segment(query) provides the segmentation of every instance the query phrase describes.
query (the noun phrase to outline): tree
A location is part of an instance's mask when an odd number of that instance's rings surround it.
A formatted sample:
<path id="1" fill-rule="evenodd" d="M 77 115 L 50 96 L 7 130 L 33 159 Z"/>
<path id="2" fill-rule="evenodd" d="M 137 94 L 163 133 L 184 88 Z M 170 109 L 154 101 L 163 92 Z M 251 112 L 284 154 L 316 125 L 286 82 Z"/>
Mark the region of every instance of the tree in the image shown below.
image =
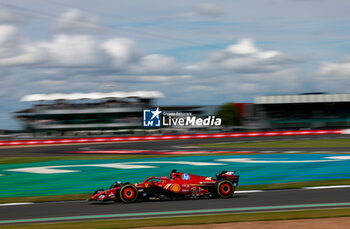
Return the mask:
<path id="1" fill-rule="evenodd" d="M 228 126 L 240 125 L 241 120 L 240 119 L 237 109 L 234 103 L 228 103 L 221 106 L 218 111 L 216 117 L 218 117 L 222 119 L 222 124 Z"/>

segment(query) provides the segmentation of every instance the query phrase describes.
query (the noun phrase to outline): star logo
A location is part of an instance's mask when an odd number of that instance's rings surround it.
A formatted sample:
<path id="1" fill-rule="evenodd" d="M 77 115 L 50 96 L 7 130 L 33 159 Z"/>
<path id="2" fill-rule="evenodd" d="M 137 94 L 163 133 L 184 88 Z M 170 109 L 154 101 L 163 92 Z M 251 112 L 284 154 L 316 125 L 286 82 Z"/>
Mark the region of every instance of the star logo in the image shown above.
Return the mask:
<path id="1" fill-rule="evenodd" d="M 146 127 L 161 127 L 161 119 L 160 115 L 162 112 L 159 108 L 158 106 L 156 109 L 147 109 L 143 110 L 143 126 Z"/>
<path id="2" fill-rule="evenodd" d="M 154 111 L 151 111 L 151 112 L 153 115 L 151 118 L 152 121 L 155 117 L 158 119 L 159 119 L 159 114 L 160 114 L 163 112 L 159 110 L 159 107 L 156 107 L 158 108 Z"/>

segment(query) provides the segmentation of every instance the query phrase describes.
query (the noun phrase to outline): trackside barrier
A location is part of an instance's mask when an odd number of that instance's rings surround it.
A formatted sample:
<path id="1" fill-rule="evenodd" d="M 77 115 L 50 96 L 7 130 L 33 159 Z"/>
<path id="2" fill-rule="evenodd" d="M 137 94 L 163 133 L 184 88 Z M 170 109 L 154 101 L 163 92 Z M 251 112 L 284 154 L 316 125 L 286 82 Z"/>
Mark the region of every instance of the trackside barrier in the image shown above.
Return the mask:
<path id="1" fill-rule="evenodd" d="M 275 136 L 309 135 L 315 135 L 338 134 L 350 134 L 349 130 L 336 129 L 338 130 L 309 130 L 287 131 L 280 131 L 258 132 L 251 132 L 229 133 L 198 134 L 174 135 L 145 136 L 116 137 L 83 138 L 57 139 L 33 140 L 4 141 L 0 141 L 0 146 L 14 146 L 37 145 L 65 144 L 80 143 L 87 143 L 110 142 L 135 141 L 170 140 L 194 139 L 217 138 L 227 138 L 250 137 Z"/>

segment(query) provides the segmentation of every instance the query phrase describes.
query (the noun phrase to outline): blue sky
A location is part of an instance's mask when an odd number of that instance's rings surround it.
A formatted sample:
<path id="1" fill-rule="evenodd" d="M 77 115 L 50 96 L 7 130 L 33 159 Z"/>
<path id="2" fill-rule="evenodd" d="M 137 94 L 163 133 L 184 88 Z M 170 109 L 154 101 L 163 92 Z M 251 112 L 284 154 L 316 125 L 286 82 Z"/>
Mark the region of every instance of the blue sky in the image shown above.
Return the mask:
<path id="1" fill-rule="evenodd" d="M 158 100 L 158 104 L 178 105 L 187 105 L 200 104 L 204 105 L 221 104 L 227 102 L 252 102 L 255 96 L 264 95 L 291 94 L 318 91 L 333 93 L 350 93 L 350 17 L 348 12 L 350 2 L 343 0 L 298 0 L 194 1 L 132 0 L 128 1 L 110 0 L 91 1 L 87 0 L 12 0 L 11 2 L 0 0 L 0 129 L 13 129 L 19 127 L 11 112 L 28 107 L 31 104 L 20 102 L 21 97 L 28 94 L 43 93 L 96 92 L 105 90 L 103 84 L 112 83 L 109 90 L 118 91 L 159 90 L 166 96 L 162 99 Z"/>

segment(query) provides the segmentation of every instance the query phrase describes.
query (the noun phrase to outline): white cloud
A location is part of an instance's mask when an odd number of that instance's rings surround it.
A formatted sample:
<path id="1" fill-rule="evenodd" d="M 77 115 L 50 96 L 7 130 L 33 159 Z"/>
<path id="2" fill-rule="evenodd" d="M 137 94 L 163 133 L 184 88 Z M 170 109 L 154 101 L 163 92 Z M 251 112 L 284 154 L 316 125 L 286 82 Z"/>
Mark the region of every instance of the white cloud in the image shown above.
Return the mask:
<path id="1" fill-rule="evenodd" d="M 17 52 L 18 54 L 18 49 L 19 39 L 17 35 L 18 30 L 17 27 L 16 27 L 12 25 L 0 25 L 0 58 L 3 57 L 9 57 L 15 55 Z"/>
<path id="2" fill-rule="evenodd" d="M 252 39 L 248 38 L 240 40 L 237 44 L 236 44 L 228 46 L 226 49 L 229 52 L 240 55 L 255 54 L 259 52 L 258 48 L 256 47 L 254 42 Z"/>
<path id="3" fill-rule="evenodd" d="M 111 81 L 124 82 L 122 81 L 133 82 L 144 82 L 161 83 L 174 81 L 183 80 L 188 80 L 192 78 L 192 76 L 190 75 L 104 75 L 100 77 L 102 78 Z"/>
<path id="4" fill-rule="evenodd" d="M 209 3 L 200 3 L 197 7 L 197 12 L 200 16 L 213 17 L 219 17 L 224 15 L 225 14 L 224 10 L 219 7 L 216 5 Z"/>
<path id="5" fill-rule="evenodd" d="M 40 58 L 39 57 L 36 52 L 36 48 L 31 44 L 23 44 L 18 33 L 18 28 L 13 25 L 0 25 L 0 66 L 10 66 L 21 65 L 32 64 L 38 62 Z"/>
<path id="6" fill-rule="evenodd" d="M 333 93 L 349 93 L 350 83 L 350 57 L 340 62 L 326 62 L 322 64 L 315 75 L 315 83 L 319 89 L 317 90 Z"/>
<path id="7" fill-rule="evenodd" d="M 103 41 L 97 39 L 93 36 L 89 35 L 69 34 L 63 34 L 55 35 L 52 40 L 30 43 L 19 40 L 17 34 L 17 30 L 14 26 L 2 25 L 0 28 L 0 60 L 0 66 L 6 66 L 35 65 L 38 67 L 60 67 L 64 68 L 69 67 L 84 67 L 99 70 L 103 69 L 109 71 L 118 70 L 130 74 L 152 74 L 156 75 L 163 74 L 178 74 L 181 68 L 172 57 L 159 54 L 143 54 L 136 48 L 133 40 L 125 38 L 114 38 Z"/>
<path id="8" fill-rule="evenodd" d="M 92 67 L 102 63 L 103 59 L 103 54 L 102 50 L 99 46 L 99 42 L 92 37 L 85 35 L 56 35 L 51 42 L 40 42 L 36 44 L 36 48 L 40 50 L 39 52 L 43 53 L 48 59 L 42 61 L 46 61 L 44 65 L 52 66 L 69 67 L 77 67 L 81 66 Z"/>
<path id="9" fill-rule="evenodd" d="M 133 40 L 125 38 L 114 38 L 104 41 L 102 44 L 103 49 L 110 55 L 112 59 L 111 62 L 112 66 L 117 68 L 121 68 L 126 67 L 127 63 L 138 57 L 140 55 L 136 50 L 136 48 Z"/>
<path id="10" fill-rule="evenodd" d="M 20 42 L 19 41 L 14 45 L 10 46 L 7 43 L 4 35 L 2 40 L 0 42 L 0 49 L 4 54 L 7 47 L 10 51 L 17 50 L 16 52 L 6 56 L 0 56 L 0 66 L 36 65 L 44 67 L 95 67 L 105 62 L 108 55 L 103 48 L 98 40 L 91 36 L 85 35 L 55 35 L 52 40 L 46 41 L 40 41 L 32 43 Z M 10 37 L 9 41 L 14 41 L 15 37 Z M 0 25 L 0 35 L 2 30 Z"/>
<path id="11" fill-rule="evenodd" d="M 261 50 L 256 47 L 254 40 L 249 38 L 245 38 L 245 39 L 240 40 L 237 44 L 228 46 L 226 49 L 228 52 L 239 55 L 251 55 L 256 58 L 259 59 L 267 59 L 275 57 L 280 55 L 282 54 L 278 51 L 259 51 Z"/>
<path id="12" fill-rule="evenodd" d="M 106 29 L 102 26 L 101 26 L 97 17 L 90 16 L 78 9 L 70 9 L 60 15 L 60 17 L 56 20 L 54 24 L 54 28 L 59 32 L 63 33 L 92 34 L 103 32 Z"/>
<path id="13" fill-rule="evenodd" d="M 290 65 L 292 66 L 299 61 L 297 58 L 290 57 L 281 53 L 281 52 L 273 50 L 265 51 L 261 51 L 255 44 L 254 40 L 248 38 L 246 39 L 239 40 L 236 44 L 227 46 L 225 49 L 221 50 L 214 51 L 210 53 L 207 59 L 203 62 L 193 65 L 187 66 L 187 70 L 200 71 L 207 71 L 211 69 L 214 71 L 222 70 L 220 71 L 227 71 L 244 74 L 245 73 L 259 73 L 274 72 L 282 70 L 289 67 Z"/>
<path id="14" fill-rule="evenodd" d="M 298 93 L 304 90 L 303 81 L 304 77 L 297 69 L 297 65 L 300 61 L 298 58 L 284 54 L 280 51 L 274 50 L 263 50 L 256 45 L 253 39 L 242 39 L 235 44 L 229 45 L 223 49 L 211 52 L 205 60 L 201 62 L 186 66 L 185 70 L 194 75 L 192 82 L 188 83 L 183 90 L 185 94 L 192 90 L 191 96 L 199 101 L 207 100 L 207 104 L 215 104 L 218 98 L 221 102 L 238 101 L 247 101 L 247 98 L 252 98 L 258 95 L 267 95 L 271 93 L 289 94 Z"/>
<path id="15" fill-rule="evenodd" d="M 319 70 L 319 74 L 329 77 L 329 79 L 342 79 L 350 77 L 350 57 L 342 62 L 336 63 L 338 62 L 330 62 L 324 63 L 320 69 Z"/>
<path id="16" fill-rule="evenodd" d="M 173 72 L 178 70 L 180 68 L 179 67 L 175 60 L 171 57 L 159 54 L 150 54 L 142 57 L 138 62 L 131 66 L 130 67 L 130 72 L 133 73 L 141 74 L 148 73 L 168 73 L 173 74 Z"/>
<path id="17" fill-rule="evenodd" d="M 0 58 L 0 66 L 8 67 L 15 66 L 19 66 L 23 67 L 26 65 L 30 65 L 40 63 L 44 58 L 38 51 L 36 48 L 28 45 L 24 45 L 26 46 L 21 47 L 23 52 L 18 55 L 12 56 L 10 57 Z"/>

